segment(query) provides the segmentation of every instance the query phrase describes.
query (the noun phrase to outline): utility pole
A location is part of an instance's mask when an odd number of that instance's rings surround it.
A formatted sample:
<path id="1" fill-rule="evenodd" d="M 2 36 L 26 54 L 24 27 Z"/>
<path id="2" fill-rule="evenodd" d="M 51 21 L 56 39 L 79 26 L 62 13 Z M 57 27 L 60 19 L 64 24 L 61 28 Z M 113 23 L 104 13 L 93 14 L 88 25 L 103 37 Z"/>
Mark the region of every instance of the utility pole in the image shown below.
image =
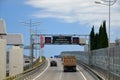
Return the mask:
<path id="1" fill-rule="evenodd" d="M 31 18 L 29 22 L 25 22 L 21 21 L 23 22 L 19 22 L 25 26 L 28 26 L 29 27 L 30 39 L 30 55 L 31 63 L 31 67 L 33 67 L 33 53 L 34 49 L 33 44 L 34 42 L 32 36 L 32 31 L 31 31 L 33 26 L 39 26 L 40 24 L 40 22 L 32 22 Z"/>

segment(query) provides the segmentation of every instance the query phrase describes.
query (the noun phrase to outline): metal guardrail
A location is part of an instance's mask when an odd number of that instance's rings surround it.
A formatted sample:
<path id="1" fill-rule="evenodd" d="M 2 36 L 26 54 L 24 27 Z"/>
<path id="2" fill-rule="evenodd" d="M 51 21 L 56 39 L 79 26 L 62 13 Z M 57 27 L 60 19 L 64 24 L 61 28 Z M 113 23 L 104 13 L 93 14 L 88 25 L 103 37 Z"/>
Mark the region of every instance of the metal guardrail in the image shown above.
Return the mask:
<path id="1" fill-rule="evenodd" d="M 85 70 L 91 74 L 96 80 L 106 80 L 101 76 L 88 66 L 81 62 L 82 61 L 77 61 L 78 65 L 82 66 Z"/>
<path id="2" fill-rule="evenodd" d="M 43 62 L 41 64 L 40 62 L 36 64 L 35 64 L 33 68 L 28 69 L 22 73 L 21 73 L 17 75 L 8 77 L 5 79 L 3 80 L 27 80 L 30 76 L 32 74 L 36 71 L 38 70 L 38 68 L 44 65 L 46 60 L 47 59 L 43 58 Z"/>
<path id="3" fill-rule="evenodd" d="M 43 62 L 38 66 L 35 67 L 30 70 L 23 73 L 24 74 L 20 76 L 15 79 L 16 80 L 27 80 L 32 77 L 33 74 L 38 71 L 39 68 L 45 64 L 45 61 Z"/>

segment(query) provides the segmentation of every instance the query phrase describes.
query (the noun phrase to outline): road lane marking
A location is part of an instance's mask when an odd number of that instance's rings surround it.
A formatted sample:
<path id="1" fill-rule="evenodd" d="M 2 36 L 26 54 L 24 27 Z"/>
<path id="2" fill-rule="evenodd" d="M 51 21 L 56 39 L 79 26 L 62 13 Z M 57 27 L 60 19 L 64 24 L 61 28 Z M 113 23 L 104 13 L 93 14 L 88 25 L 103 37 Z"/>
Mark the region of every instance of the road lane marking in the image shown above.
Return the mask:
<path id="1" fill-rule="evenodd" d="M 78 67 L 77 68 L 78 70 L 82 76 L 83 76 L 84 80 L 87 80 L 83 73 L 82 73 Z"/>
<path id="2" fill-rule="evenodd" d="M 60 80 L 62 79 L 62 75 L 63 71 L 62 73 L 63 69 L 62 71 L 62 65 L 60 65 L 60 69 L 61 71 L 59 79 Z M 61 64 L 62 64 L 62 63 L 61 62 Z"/>
<path id="3" fill-rule="evenodd" d="M 47 58 L 48 64 L 45 70 L 38 75 L 38 76 L 33 79 L 34 80 L 35 80 L 43 74 L 49 67 L 50 63 L 48 59 Z"/>

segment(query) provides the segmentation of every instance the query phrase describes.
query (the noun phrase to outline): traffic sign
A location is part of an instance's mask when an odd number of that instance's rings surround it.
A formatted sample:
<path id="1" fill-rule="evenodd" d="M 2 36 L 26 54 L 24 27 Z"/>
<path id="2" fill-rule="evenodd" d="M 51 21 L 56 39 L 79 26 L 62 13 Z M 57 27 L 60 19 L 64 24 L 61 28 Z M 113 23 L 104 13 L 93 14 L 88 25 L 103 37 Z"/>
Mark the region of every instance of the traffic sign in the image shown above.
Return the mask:
<path id="1" fill-rule="evenodd" d="M 72 43 L 75 44 L 79 44 L 79 37 L 73 37 L 72 39 Z"/>
<path id="2" fill-rule="evenodd" d="M 71 44 L 71 36 L 53 36 L 53 44 Z"/>
<path id="3" fill-rule="evenodd" d="M 51 44 L 51 37 L 45 37 L 45 44 Z"/>

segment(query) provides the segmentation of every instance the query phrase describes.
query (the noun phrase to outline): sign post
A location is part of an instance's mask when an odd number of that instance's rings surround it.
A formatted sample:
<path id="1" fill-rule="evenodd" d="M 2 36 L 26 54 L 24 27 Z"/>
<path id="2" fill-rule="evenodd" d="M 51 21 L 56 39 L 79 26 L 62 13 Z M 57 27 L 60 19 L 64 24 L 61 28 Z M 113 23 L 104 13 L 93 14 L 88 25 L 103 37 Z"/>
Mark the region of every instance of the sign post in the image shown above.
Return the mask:
<path id="1" fill-rule="evenodd" d="M 40 39 L 40 62 L 42 62 L 42 49 L 44 46 L 44 38 L 41 34 Z"/>

